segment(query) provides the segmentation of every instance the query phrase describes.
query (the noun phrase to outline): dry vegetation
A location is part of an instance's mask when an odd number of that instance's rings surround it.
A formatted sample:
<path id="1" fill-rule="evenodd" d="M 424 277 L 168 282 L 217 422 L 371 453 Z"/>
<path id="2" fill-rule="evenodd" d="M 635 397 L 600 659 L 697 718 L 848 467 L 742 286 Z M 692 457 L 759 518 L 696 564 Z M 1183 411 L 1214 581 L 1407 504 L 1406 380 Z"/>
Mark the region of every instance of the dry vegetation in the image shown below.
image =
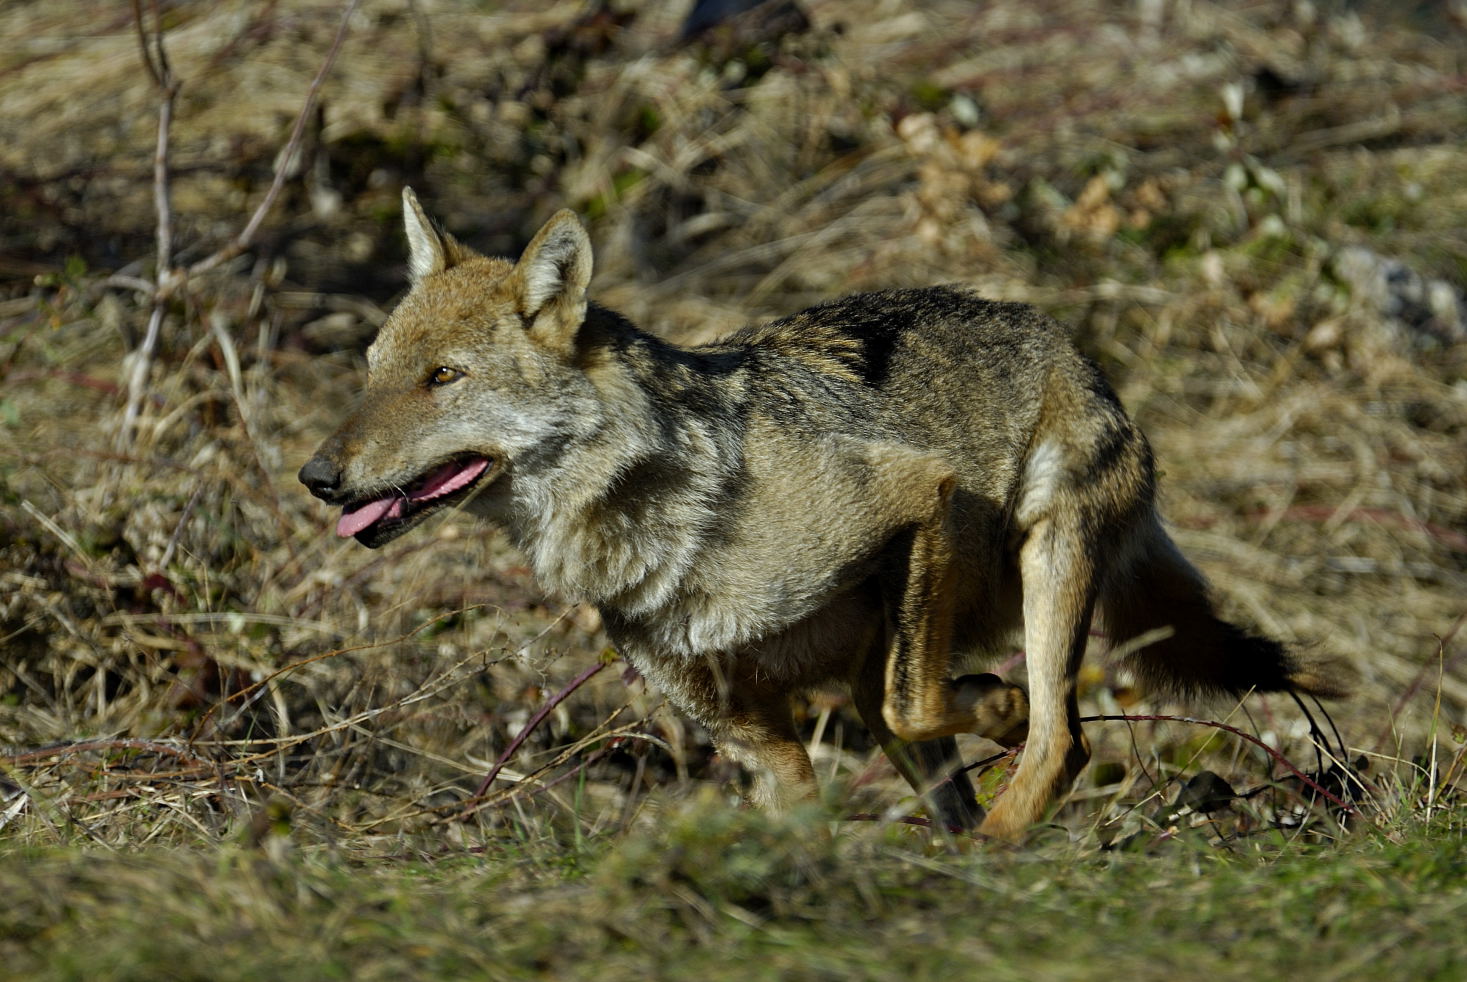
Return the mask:
<path id="1" fill-rule="evenodd" d="M 568 683 L 611 656 L 593 613 L 544 595 L 501 538 L 462 519 L 443 520 L 374 554 L 338 540 L 293 473 L 355 395 L 364 346 L 405 283 L 398 194 L 410 182 L 452 232 L 486 252 L 514 254 L 549 213 L 567 204 L 585 215 L 598 251 L 594 294 L 650 329 L 691 342 L 846 291 L 949 281 L 1036 304 L 1071 324 L 1153 438 L 1164 469 L 1165 515 L 1242 620 L 1344 654 L 1361 672 L 1359 696 L 1331 712 L 1373 798 L 1352 785 L 1364 827 L 1391 829 L 1454 801 L 1467 741 L 1467 256 L 1467 29 L 1443 13 L 1390 21 L 1329 3 L 1053 0 L 1000 3 L 811 0 L 812 30 L 764 39 L 732 32 L 680 43 L 680 5 L 364 2 L 293 158 L 277 156 L 343 10 L 335 0 L 163 5 L 177 96 L 170 155 L 175 263 L 197 263 L 237 234 L 283 164 L 285 193 L 249 249 L 168 296 L 136 431 L 121 427 L 128 365 L 153 308 L 157 91 L 142 68 L 130 12 L 61 0 L 0 13 L 0 521 L 0 849 L 239 842 L 367 859 L 513 854 L 543 872 L 599 836 L 661 821 L 694 786 L 731 778 L 698 733 L 616 665 L 592 675 L 532 728 L 467 818 L 464 804 L 515 735 Z M 1256 796 L 1226 804 L 1201 840 L 1281 842 L 1279 828 L 1339 829 L 1280 766 L 1231 734 L 1177 723 L 1093 723 L 1098 757 L 1054 826 L 1084 845 L 1168 839 L 1179 785 L 1209 767 Z M 835 693 L 815 696 L 807 728 L 841 814 L 902 815 L 914 808 Z M 1292 703 L 1254 699 L 1205 710 L 1278 747 L 1306 772 L 1327 770 Z M 1092 713 L 1146 713 L 1113 666 L 1096 657 L 1085 682 Z M 669 861 L 653 890 L 700 889 L 692 857 L 718 857 L 723 832 Z M 50 893 L 87 880 L 65 860 L 33 897 L 39 924 Z M 193 883 L 186 859 L 165 875 Z"/>

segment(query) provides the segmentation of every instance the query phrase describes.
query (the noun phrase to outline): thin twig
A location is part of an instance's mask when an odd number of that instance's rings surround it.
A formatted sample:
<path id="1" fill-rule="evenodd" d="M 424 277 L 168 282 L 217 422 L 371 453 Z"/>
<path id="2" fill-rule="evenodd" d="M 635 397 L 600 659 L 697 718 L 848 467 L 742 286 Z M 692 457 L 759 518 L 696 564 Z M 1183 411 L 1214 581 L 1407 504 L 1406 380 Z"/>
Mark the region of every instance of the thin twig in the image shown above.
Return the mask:
<path id="1" fill-rule="evenodd" d="M 535 713 L 501 753 L 475 792 L 465 804 L 465 811 L 462 817 L 466 819 L 473 814 L 471 806 L 485 794 L 507 762 L 536 728 L 561 702 L 610 663 L 606 660 L 598 660 L 570 681 Z"/>
<path id="2" fill-rule="evenodd" d="M 1349 814 L 1358 816 L 1358 810 L 1325 788 L 1307 775 L 1276 750 L 1258 738 L 1236 727 L 1215 721 L 1175 715 L 1099 715 L 1082 717 L 1079 722 L 1116 721 L 1128 722 L 1135 721 L 1172 721 L 1207 726 L 1223 730 L 1259 747 L 1307 786 Z"/>
<path id="3" fill-rule="evenodd" d="M 128 373 L 127 402 L 117 436 L 116 448 L 120 453 L 128 447 L 144 396 L 145 385 L 158 339 L 164 314 L 164 301 L 155 298 L 144 338 L 137 351 L 133 353 Z"/>
<path id="4" fill-rule="evenodd" d="M 117 436 L 117 447 L 120 451 L 128 446 L 142 406 L 149 373 L 160 334 L 168 294 L 171 290 L 172 244 L 173 228 L 171 200 L 169 154 L 173 113 L 180 82 L 173 76 L 164 45 L 162 16 L 158 0 L 152 3 L 154 26 L 151 52 L 140 0 L 133 0 L 133 10 L 143 61 L 160 93 L 159 114 L 153 166 L 153 190 L 156 218 L 156 273 L 149 323 L 141 345 L 132 355 L 128 372 L 127 399 Z"/>
<path id="5" fill-rule="evenodd" d="M 360 0 L 349 0 L 326 58 L 312 81 L 283 152 L 277 157 L 274 176 L 268 192 L 239 234 L 212 254 L 186 268 L 173 267 L 173 225 L 169 155 L 171 126 L 180 80 L 173 75 L 164 44 L 164 30 L 159 0 L 152 0 L 153 26 L 150 45 L 141 0 L 133 0 L 134 19 L 144 66 L 160 91 L 158 134 L 154 157 L 154 196 L 157 219 L 156 238 L 157 270 L 152 291 L 152 306 L 148 326 L 141 344 L 132 355 L 128 372 L 127 399 L 116 441 L 119 451 L 130 445 L 141 408 L 168 301 L 189 278 L 219 267 L 248 248 L 278 198 L 302 141 L 307 121 L 314 115 L 323 81 L 335 63 Z"/>
<path id="6" fill-rule="evenodd" d="M 27 764 L 55 757 L 87 752 L 113 750 L 125 750 L 170 755 L 201 767 L 209 766 L 209 762 L 183 748 L 163 742 L 128 738 L 109 738 L 63 743 L 21 752 L 0 758 L 10 765 Z"/>
<path id="7" fill-rule="evenodd" d="M 166 571 L 179 543 L 183 532 L 193 512 L 205 489 L 206 485 L 201 481 L 196 486 L 182 512 L 173 532 L 157 565 L 159 572 Z"/>
<path id="8" fill-rule="evenodd" d="M 121 274 L 112 274 L 102 279 L 99 284 L 104 287 L 131 290 L 151 297 L 155 291 L 155 284 L 150 280 L 140 277 Z"/>
<path id="9" fill-rule="evenodd" d="M 159 68 L 154 62 L 152 53 L 149 48 L 143 13 L 141 6 L 141 0 L 132 0 L 133 18 L 137 33 L 141 58 L 150 76 L 159 88 L 164 88 L 164 82 Z"/>
<path id="10" fill-rule="evenodd" d="M 154 200 L 157 217 L 156 242 L 157 247 L 156 276 L 160 294 L 166 289 L 172 264 L 173 214 L 171 204 L 171 188 L 169 158 L 171 126 L 176 99 L 181 83 L 173 74 L 166 53 L 161 10 L 158 0 L 153 0 L 155 60 L 154 76 L 162 97 L 159 109 L 159 119 L 154 158 Z"/>
<path id="11" fill-rule="evenodd" d="M 242 231 L 231 241 L 212 254 L 188 267 L 186 275 L 191 277 L 209 271 L 240 254 L 248 247 L 279 196 L 290 170 L 290 165 L 300 148 L 307 122 L 313 115 L 318 102 L 321 85 L 333 66 L 347 35 L 350 21 L 361 0 L 350 0 L 343 14 L 331 47 L 320 69 L 311 83 L 304 103 L 296 118 L 286 146 L 277 158 L 274 176 L 270 188 Z"/>

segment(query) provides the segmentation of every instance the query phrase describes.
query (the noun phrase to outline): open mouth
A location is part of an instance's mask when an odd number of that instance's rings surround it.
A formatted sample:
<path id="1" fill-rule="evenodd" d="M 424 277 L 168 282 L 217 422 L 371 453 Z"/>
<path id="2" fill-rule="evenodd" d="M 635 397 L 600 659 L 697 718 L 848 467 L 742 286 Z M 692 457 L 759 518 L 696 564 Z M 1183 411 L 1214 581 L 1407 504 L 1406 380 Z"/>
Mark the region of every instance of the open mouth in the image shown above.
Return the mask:
<path id="1" fill-rule="evenodd" d="M 456 458 L 434 468 L 410 483 L 380 496 L 359 500 L 345 506 L 336 528 L 339 537 L 354 537 L 365 546 L 375 548 L 407 531 L 436 510 L 465 498 L 491 469 L 492 460 L 479 454 Z"/>

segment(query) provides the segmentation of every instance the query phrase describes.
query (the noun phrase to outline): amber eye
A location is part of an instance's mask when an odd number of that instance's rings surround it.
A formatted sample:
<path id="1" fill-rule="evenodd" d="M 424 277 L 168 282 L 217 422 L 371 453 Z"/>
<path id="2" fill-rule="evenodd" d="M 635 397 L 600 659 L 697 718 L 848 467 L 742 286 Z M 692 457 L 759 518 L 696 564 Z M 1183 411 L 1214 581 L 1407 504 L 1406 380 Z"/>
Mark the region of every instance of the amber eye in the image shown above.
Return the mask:
<path id="1" fill-rule="evenodd" d="M 427 384 L 431 386 L 439 386 L 451 383 L 462 377 L 464 373 L 459 370 L 445 366 L 440 366 L 430 373 L 427 379 Z"/>

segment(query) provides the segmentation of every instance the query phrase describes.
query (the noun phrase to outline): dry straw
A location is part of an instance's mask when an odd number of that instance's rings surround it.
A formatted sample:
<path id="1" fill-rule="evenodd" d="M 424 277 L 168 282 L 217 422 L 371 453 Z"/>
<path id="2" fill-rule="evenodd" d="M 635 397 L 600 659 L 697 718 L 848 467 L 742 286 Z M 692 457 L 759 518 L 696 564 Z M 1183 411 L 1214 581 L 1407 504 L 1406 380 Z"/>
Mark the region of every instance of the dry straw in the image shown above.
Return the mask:
<path id="1" fill-rule="evenodd" d="M 689 341 L 851 290 L 952 281 L 1037 304 L 1072 324 L 1154 440 L 1164 472 L 1164 512 L 1240 618 L 1346 655 L 1362 674 L 1359 696 L 1331 710 L 1342 735 L 1317 759 L 1306 717 L 1285 700 L 1250 700 L 1238 725 L 1320 781 L 1365 757 L 1378 796 L 1433 800 L 1462 775 L 1467 641 L 1459 632 L 1467 589 L 1467 348 L 1463 342 L 1467 199 L 1459 50 L 1423 29 L 1289 2 L 1150 4 L 809 3 L 814 28 L 740 52 L 677 39 L 675 14 L 567 2 L 480 10 L 446 3 L 237 3 L 148 5 L 97 28 L 93 7 L 61 1 L 7 12 L 13 46 L 0 64 L 0 167 L 8 177 L 0 311 L 0 820 L 8 836 L 124 843 L 231 835 L 271 799 L 288 802 L 298 827 L 363 845 L 414 833 L 436 842 L 531 821 L 614 829 L 687 781 L 726 777 L 701 736 L 638 683 L 605 672 L 595 614 L 544 596 L 500 538 L 455 518 L 372 554 L 338 543 L 292 474 L 358 389 L 361 348 L 404 281 L 395 196 L 411 180 L 455 234 L 488 251 L 512 253 L 553 209 L 567 204 L 587 215 L 599 252 L 594 294 L 654 330 Z M 1205 765 L 1251 787 L 1275 776 L 1267 755 L 1150 713 L 1146 722 L 1091 724 L 1098 760 L 1060 820 L 1095 829 Z M 818 769 L 849 787 L 851 810 L 910 810 L 838 696 L 819 696 Z M 1097 715 L 1138 714 L 1124 676 L 1095 658 L 1085 697 Z M 1274 823 L 1308 797 L 1286 777 L 1271 805 L 1243 801 L 1235 832 Z M 472 824 L 452 822 L 482 782 Z"/>

